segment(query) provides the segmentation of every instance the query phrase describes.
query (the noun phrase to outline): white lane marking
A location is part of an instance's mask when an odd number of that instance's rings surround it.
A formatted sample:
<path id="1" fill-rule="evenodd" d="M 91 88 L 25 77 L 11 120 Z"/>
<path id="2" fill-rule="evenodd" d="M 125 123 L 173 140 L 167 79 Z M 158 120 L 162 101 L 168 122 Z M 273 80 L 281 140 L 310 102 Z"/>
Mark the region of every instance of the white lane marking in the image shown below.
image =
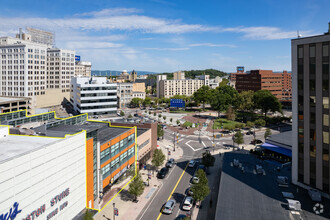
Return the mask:
<path id="1" fill-rule="evenodd" d="M 191 140 L 190 140 L 186 142 L 186 145 L 192 149 L 194 151 L 198 151 L 202 149 L 204 148 L 196 148 L 198 149 L 193 148 L 190 144 L 189 146 L 189 142 L 193 141 Z M 205 144 L 204 145 L 205 147 Z"/>
<path id="2" fill-rule="evenodd" d="M 149 204 L 139 219 L 140 220 L 141 220 L 144 215 L 149 208 L 150 206 L 153 202 L 153 201 L 157 196 L 157 195 L 161 189 L 163 185 L 162 181 L 161 184 L 161 185 L 156 193 L 153 198 L 150 202 Z"/>
<path id="3" fill-rule="evenodd" d="M 185 139 L 183 138 L 177 141 L 180 142 Z"/>
<path id="4" fill-rule="evenodd" d="M 176 218 L 179 214 L 180 210 L 180 206 L 179 205 L 178 211 L 176 215 Z"/>
<path id="5" fill-rule="evenodd" d="M 202 141 L 203 146 L 206 148 L 206 146 L 204 142 Z"/>

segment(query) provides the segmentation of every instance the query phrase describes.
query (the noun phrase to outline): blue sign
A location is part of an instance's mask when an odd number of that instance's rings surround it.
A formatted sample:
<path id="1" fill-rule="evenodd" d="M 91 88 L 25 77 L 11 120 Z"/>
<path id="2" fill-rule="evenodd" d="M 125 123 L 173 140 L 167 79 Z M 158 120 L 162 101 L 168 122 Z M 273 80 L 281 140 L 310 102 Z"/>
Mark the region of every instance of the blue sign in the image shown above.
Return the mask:
<path id="1" fill-rule="evenodd" d="M 170 102 L 170 107 L 183 108 L 185 107 L 185 101 L 181 99 L 171 99 Z"/>
<path id="2" fill-rule="evenodd" d="M 13 208 L 10 208 L 9 212 L 8 212 L 5 214 L 1 214 L 0 216 L 0 220 L 14 220 L 16 218 L 17 214 L 18 214 L 23 210 L 18 210 L 18 205 L 20 204 L 16 202 L 13 204 Z"/>
<path id="3" fill-rule="evenodd" d="M 80 61 L 80 56 L 76 55 L 75 57 L 75 61 Z"/>

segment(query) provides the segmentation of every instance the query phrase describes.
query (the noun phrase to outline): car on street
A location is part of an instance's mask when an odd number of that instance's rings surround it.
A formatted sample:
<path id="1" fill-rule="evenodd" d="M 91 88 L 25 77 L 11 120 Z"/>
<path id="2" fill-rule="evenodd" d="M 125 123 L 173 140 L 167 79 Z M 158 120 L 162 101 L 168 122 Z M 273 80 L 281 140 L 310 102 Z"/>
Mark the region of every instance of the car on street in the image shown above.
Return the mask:
<path id="1" fill-rule="evenodd" d="M 187 187 L 186 193 L 188 196 L 192 196 L 193 194 L 193 192 L 190 186 L 188 189 Z"/>
<path id="2" fill-rule="evenodd" d="M 176 220 L 184 220 L 186 217 L 187 219 L 187 215 L 181 214 L 174 219 Z M 189 219 L 190 219 L 190 218 L 189 217 Z"/>
<path id="3" fill-rule="evenodd" d="M 195 176 L 191 178 L 191 183 L 194 184 L 200 183 L 199 182 L 199 178 Z"/>
<path id="4" fill-rule="evenodd" d="M 198 169 L 202 169 L 205 173 L 206 172 L 206 168 L 205 165 L 201 164 L 199 164 Z"/>
<path id="5" fill-rule="evenodd" d="M 168 172 L 168 168 L 164 167 L 158 172 L 158 178 L 162 179 L 165 178 Z"/>
<path id="6" fill-rule="evenodd" d="M 171 160 L 170 158 L 166 164 L 167 169 L 168 168 L 172 168 L 175 164 L 175 161 L 172 157 Z"/>
<path id="7" fill-rule="evenodd" d="M 258 139 L 255 139 L 251 141 L 250 144 L 254 144 L 252 145 L 257 144 L 262 144 L 263 142 L 262 141 Z"/>
<path id="8" fill-rule="evenodd" d="M 183 201 L 182 206 L 182 210 L 189 211 L 190 211 L 193 205 L 193 198 L 188 196 L 189 197 L 185 197 L 185 199 Z"/>
<path id="9" fill-rule="evenodd" d="M 165 214 L 170 214 L 172 213 L 176 203 L 174 200 L 170 200 L 166 202 L 163 208 L 162 213 Z"/>
<path id="10" fill-rule="evenodd" d="M 195 167 L 196 161 L 192 160 L 190 160 L 188 166 L 191 168 Z"/>
<path id="11" fill-rule="evenodd" d="M 250 130 L 246 132 L 246 135 L 253 135 L 254 133 L 254 132 Z"/>

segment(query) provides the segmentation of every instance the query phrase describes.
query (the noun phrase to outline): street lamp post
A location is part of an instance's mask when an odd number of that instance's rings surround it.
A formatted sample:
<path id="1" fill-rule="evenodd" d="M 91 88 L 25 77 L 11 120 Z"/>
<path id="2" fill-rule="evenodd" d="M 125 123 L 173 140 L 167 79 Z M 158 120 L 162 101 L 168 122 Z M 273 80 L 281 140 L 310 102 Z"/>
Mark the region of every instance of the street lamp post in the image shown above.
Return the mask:
<path id="1" fill-rule="evenodd" d="M 113 220 L 115 220 L 115 203 L 113 203 Z"/>
<path id="2" fill-rule="evenodd" d="M 174 132 L 174 146 L 173 150 L 175 153 L 175 148 L 176 136 L 176 132 Z"/>

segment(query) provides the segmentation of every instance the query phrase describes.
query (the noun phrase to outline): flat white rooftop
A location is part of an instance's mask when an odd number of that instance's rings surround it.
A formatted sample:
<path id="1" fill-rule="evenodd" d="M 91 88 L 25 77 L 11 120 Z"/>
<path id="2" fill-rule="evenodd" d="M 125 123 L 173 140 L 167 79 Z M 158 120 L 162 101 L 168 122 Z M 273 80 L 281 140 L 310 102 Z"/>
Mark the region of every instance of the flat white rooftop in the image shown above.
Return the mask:
<path id="1" fill-rule="evenodd" d="M 43 147 L 61 140 L 61 138 L 50 138 L 35 136 L 28 136 L 12 135 L 8 135 L 8 134 L 4 136 L 2 134 L 0 137 L 0 163 L 1 163 L 6 160 L 22 155 L 39 148 Z M 4 130 L 2 129 L 9 129 L 6 127 L 0 127 L 0 132 L 1 134 Z"/>

